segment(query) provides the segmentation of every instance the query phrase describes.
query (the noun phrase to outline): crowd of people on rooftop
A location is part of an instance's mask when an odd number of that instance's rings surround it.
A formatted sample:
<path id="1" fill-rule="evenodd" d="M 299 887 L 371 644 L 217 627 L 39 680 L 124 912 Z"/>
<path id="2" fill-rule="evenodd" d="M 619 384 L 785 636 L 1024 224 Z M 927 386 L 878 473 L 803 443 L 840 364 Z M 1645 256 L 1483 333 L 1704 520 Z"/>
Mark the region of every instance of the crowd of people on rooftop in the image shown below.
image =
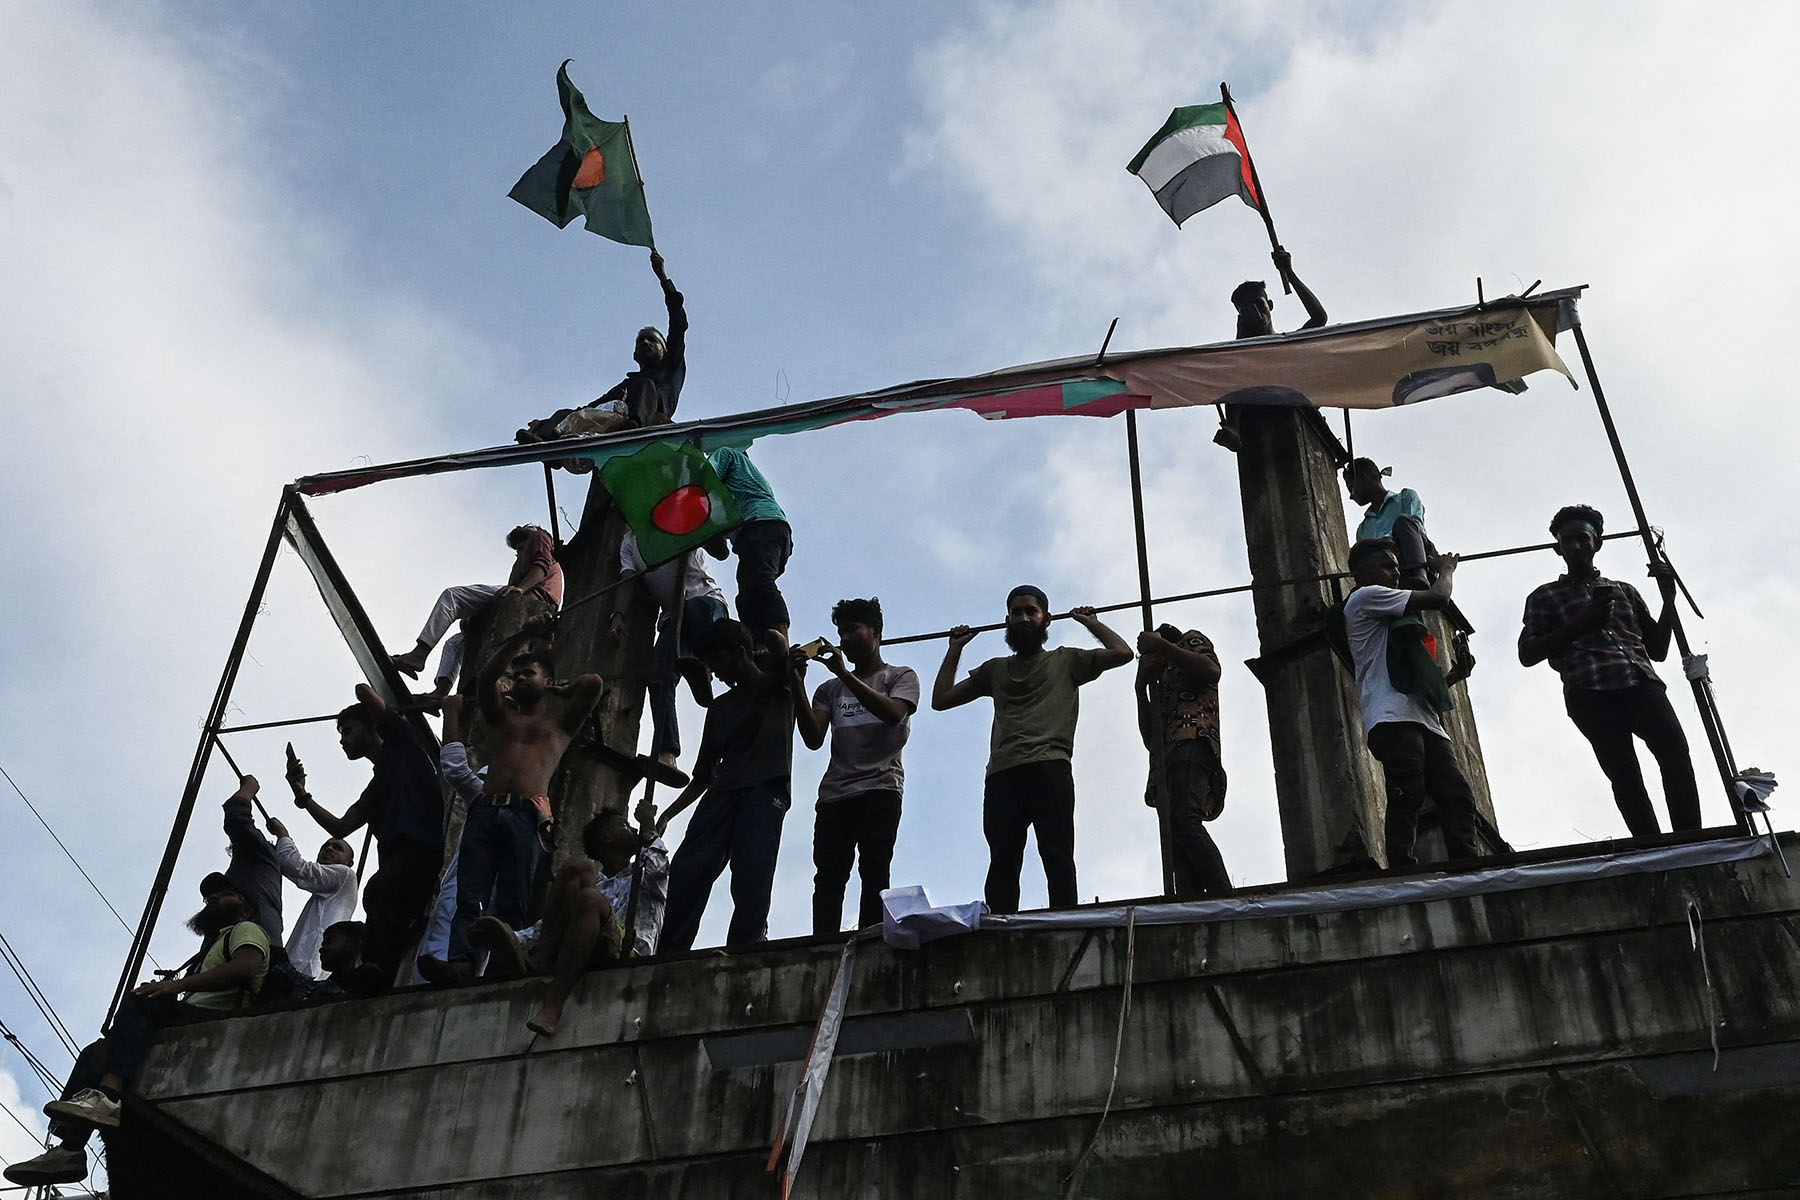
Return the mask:
<path id="1" fill-rule="evenodd" d="M 785 815 L 790 807 L 794 736 L 830 757 L 815 798 L 812 933 L 838 936 L 852 869 L 860 874 L 856 927 L 878 925 L 903 808 L 904 752 L 924 692 L 917 672 L 883 658 L 884 610 L 876 597 L 843 598 L 829 613 L 836 639 L 789 646 L 790 611 L 778 583 L 794 550 L 793 532 L 769 482 L 741 449 L 719 449 L 708 460 L 744 517 L 728 540 L 650 565 L 630 535 L 619 550 L 618 579 L 637 577 L 660 610 L 647 690 L 653 727 L 648 757 L 611 752 L 615 770 L 681 787 L 668 807 L 601 812 L 580 831 L 581 854 L 555 864 L 558 767 L 592 722 L 607 681 L 557 656 L 555 634 L 564 578 L 551 534 L 526 523 L 506 535 L 516 561 L 507 583 L 450 586 L 440 595 L 413 646 L 392 660 L 400 674 L 420 676 L 434 647 L 450 633 L 427 699 L 442 708 L 443 740 L 434 757 L 411 719 L 363 683 L 335 721 L 342 753 L 371 765 L 369 784 L 347 807 L 318 800 L 292 747 L 284 776 L 297 805 L 328 836 L 309 860 L 277 817 L 256 825 L 260 783 L 245 775 L 222 809 L 230 863 L 201 881 L 202 908 L 188 924 L 202 944 L 189 964 L 126 995 L 106 1035 L 83 1052 L 51 1114 L 54 1147 L 5 1174 L 28 1186 L 84 1179 L 90 1132 L 114 1127 L 156 1030 L 247 1008 L 367 996 L 410 981 L 451 987 L 479 979 L 547 978 L 530 1032 L 552 1039 L 581 976 L 631 957 L 691 951 L 716 881 L 730 871 L 729 952 L 764 941 Z M 983 898 L 992 913 L 1018 911 L 1027 835 L 1034 837 L 1052 908 L 1078 905 L 1073 747 L 1082 685 L 1135 661 L 1136 722 L 1147 752 L 1147 801 L 1165 817 L 1176 897 L 1227 896 L 1233 883 L 1207 826 L 1224 806 L 1218 653 L 1204 632 L 1165 625 L 1128 640 L 1084 606 L 1067 613 L 1098 645 L 1049 647 L 1053 607 L 1043 588 L 1021 583 L 1005 595 L 1005 653 L 962 670 L 971 628 L 954 627 L 928 696 L 934 712 L 989 700 L 993 715 L 981 814 L 989 855 Z M 1383 467 L 1359 457 L 1343 468 L 1348 495 L 1366 510 L 1348 558 L 1355 585 L 1331 627 L 1356 681 L 1367 745 L 1386 775 L 1385 864 L 1392 871 L 1415 866 L 1421 813 L 1435 807 L 1451 861 L 1481 857 L 1477 810 L 1442 717 L 1474 662 L 1461 638 L 1446 669 L 1424 614 L 1450 606 L 1458 559 L 1432 546 L 1417 494 L 1386 489 Z M 1700 828 L 1699 797 L 1685 739 L 1653 664 L 1668 654 L 1676 585 L 1666 561 L 1651 564 L 1664 604 L 1655 615 L 1632 584 L 1601 577 L 1594 563 L 1605 528 L 1600 512 L 1575 504 L 1556 511 L 1549 528 L 1567 571 L 1526 598 L 1517 654 L 1526 667 L 1545 661 L 1561 675 L 1568 715 L 1592 746 L 1632 834 L 1659 832 L 1632 740 L 1641 738 L 1660 765 L 1672 828 Z M 646 327 L 634 340 L 635 371 L 592 404 L 529 423 L 520 442 L 554 441 L 671 421 L 685 377 L 686 313 L 660 255 L 650 258 L 669 308 L 669 333 Z M 540 610 L 486 651 L 466 696 L 457 691 L 462 654 L 474 639 L 450 631 L 509 595 L 535 596 Z M 1242 338 L 1272 333 L 1267 289 L 1252 281 L 1233 294 Z M 707 715 L 685 772 L 675 696 L 684 680 Z M 737 558 L 735 619 L 707 566 L 707 555 Z M 350 836 L 367 827 L 379 867 L 360 888 Z M 1326 314 L 1279 252 L 1275 262 L 1318 326 Z M 282 918 L 284 880 L 309 895 L 292 926 Z M 681 815 L 686 825 L 672 853 L 663 840 Z M 1219 441 L 1236 442 L 1234 415 L 1226 411 Z M 827 678 L 808 692 L 815 663 Z M 465 739 L 478 713 L 480 742 Z"/>

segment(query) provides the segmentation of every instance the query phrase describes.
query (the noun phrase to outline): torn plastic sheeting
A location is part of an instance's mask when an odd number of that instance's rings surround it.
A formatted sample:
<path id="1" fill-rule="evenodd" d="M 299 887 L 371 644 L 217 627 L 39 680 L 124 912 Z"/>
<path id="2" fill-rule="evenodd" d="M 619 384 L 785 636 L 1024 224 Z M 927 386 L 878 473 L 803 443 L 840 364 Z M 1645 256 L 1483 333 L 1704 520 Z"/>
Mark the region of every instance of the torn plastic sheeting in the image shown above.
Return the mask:
<path id="1" fill-rule="evenodd" d="M 921 944 L 944 937 L 973 931 L 981 926 L 988 913 L 986 904 L 979 900 L 957 905 L 933 907 L 924 886 L 908 885 L 882 891 L 884 941 L 898 949 L 917 950 Z"/>
<path id="2" fill-rule="evenodd" d="M 1169 925 L 1304 915 L 1512 891 L 1650 872 L 1753 860 L 1772 852 L 1766 838 L 1732 838 L 1548 863 L 1520 865 L 1432 877 L 1361 883 L 1341 887 L 1298 890 L 1250 897 L 1154 904 L 1121 905 L 1003 915 L 986 914 L 966 923 L 960 917 L 971 904 L 898 913 L 889 906 L 883 933 L 889 944 L 904 950 L 952 933 L 995 930 L 1065 929 L 1121 927 L 1134 907 L 1138 925 Z M 895 892 L 923 889 L 893 889 L 883 893 L 884 906 Z"/>

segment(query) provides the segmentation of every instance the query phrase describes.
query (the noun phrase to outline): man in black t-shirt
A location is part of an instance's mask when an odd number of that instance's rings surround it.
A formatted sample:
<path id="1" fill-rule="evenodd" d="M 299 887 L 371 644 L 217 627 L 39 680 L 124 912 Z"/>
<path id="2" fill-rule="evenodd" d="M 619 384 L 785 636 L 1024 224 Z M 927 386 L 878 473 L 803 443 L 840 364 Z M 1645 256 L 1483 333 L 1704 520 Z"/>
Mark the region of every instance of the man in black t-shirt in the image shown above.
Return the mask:
<path id="1" fill-rule="evenodd" d="M 778 669 L 763 673 L 752 660 L 752 639 L 742 624 L 729 618 L 716 622 L 700 636 L 696 649 L 710 671 L 731 688 L 710 705 L 690 784 L 656 824 L 660 835 L 674 816 L 698 801 L 699 806 L 671 863 L 665 922 L 658 952 L 681 952 L 692 948 L 713 883 L 729 864 L 734 908 L 726 943 L 732 949 L 764 940 L 783 819 L 789 807 L 795 694 L 804 686 L 787 661 L 785 640 L 774 629 L 764 635 L 777 653 Z"/>
<path id="2" fill-rule="evenodd" d="M 318 804 L 307 790 L 304 768 L 296 759 L 286 774 L 297 802 L 333 837 L 345 838 L 367 824 L 377 844 L 380 866 L 362 892 L 366 923 L 363 961 L 371 973 L 379 971 L 382 987 L 392 984 L 407 953 L 422 933 L 435 894 L 443 857 L 444 819 L 443 798 L 435 764 L 406 720 L 391 712 L 367 684 L 356 686 L 357 703 L 345 708 L 336 718 L 340 744 L 347 758 L 371 760 L 374 774 L 359 798 L 338 818 Z"/>

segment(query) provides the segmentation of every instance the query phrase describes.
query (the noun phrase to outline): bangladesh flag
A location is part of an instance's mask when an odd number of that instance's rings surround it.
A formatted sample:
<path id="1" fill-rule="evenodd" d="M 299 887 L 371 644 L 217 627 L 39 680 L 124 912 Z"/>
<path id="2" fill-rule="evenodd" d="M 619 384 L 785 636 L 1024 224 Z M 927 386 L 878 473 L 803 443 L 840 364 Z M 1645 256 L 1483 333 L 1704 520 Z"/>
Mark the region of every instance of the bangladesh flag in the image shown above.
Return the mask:
<path id="1" fill-rule="evenodd" d="M 628 122 L 609 122 L 595 118 L 568 76 L 566 59 L 556 75 L 565 121 L 562 140 L 516 182 L 508 196 L 563 229 L 578 216 L 584 216 L 587 230 L 624 244 L 654 247 L 651 223 L 631 141 Z"/>
<path id="2" fill-rule="evenodd" d="M 737 527 L 743 521 L 736 501 L 698 447 L 684 443 L 655 443 L 631 455 L 608 459 L 600 469 L 601 480 L 633 530 L 646 565 L 653 567 L 673 559 Z"/>
<path id="3" fill-rule="evenodd" d="M 1171 218 L 1179 227 L 1187 218 L 1234 194 L 1253 208 L 1261 208 L 1245 140 L 1234 112 L 1224 103 L 1179 107 L 1129 164 L 1128 170 L 1142 179 Z"/>

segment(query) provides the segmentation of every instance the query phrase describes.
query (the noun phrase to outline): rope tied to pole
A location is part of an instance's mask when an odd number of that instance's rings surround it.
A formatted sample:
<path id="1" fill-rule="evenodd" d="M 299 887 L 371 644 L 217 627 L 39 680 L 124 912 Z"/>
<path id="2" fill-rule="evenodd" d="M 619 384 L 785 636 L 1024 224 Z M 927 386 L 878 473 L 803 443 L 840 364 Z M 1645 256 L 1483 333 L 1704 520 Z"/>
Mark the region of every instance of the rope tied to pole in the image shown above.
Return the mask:
<path id="1" fill-rule="evenodd" d="M 1127 1018 L 1129 1013 L 1135 969 L 1135 933 L 1137 910 L 1136 905 L 1127 907 L 1125 928 L 1126 940 L 1123 986 L 1115 1042 L 1115 1047 L 1108 1090 L 1101 1114 L 1087 1143 L 1068 1175 L 1064 1179 L 1064 1200 L 1072 1200 L 1077 1193 L 1081 1174 L 1096 1145 L 1110 1112 L 1116 1090 Z"/>

